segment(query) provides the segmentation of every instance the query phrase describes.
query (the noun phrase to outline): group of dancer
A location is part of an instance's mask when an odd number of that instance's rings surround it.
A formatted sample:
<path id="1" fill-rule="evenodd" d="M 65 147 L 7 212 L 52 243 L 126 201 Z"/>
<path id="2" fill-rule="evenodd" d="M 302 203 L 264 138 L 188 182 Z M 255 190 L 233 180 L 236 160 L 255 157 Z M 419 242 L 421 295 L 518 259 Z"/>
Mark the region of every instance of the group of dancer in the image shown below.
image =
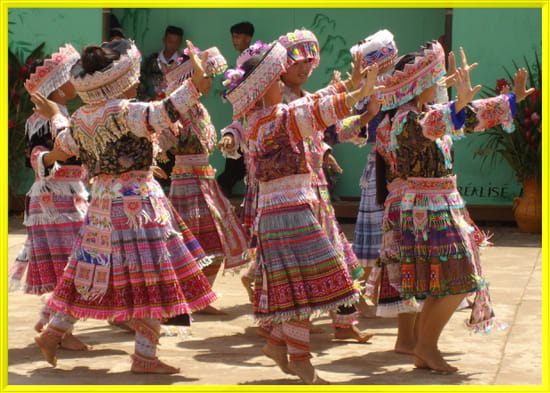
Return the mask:
<path id="1" fill-rule="evenodd" d="M 527 70 L 517 71 L 512 92 L 491 98 L 472 100 L 481 86 L 471 86 L 469 73 L 477 64 L 469 64 L 462 48 L 458 68 L 451 52 L 448 59 L 438 41 L 429 42 L 418 51 L 400 57 L 392 33 L 383 29 L 352 46 L 353 63 L 347 80 L 335 77 L 329 86 L 310 94 L 302 88 L 320 61 L 320 46 L 313 32 L 303 29 L 287 33 L 270 44 L 258 41 L 242 52 L 232 70 L 216 47 L 202 51 L 187 41 L 188 60 L 167 74 L 168 93 L 162 101 L 139 102 L 135 100 L 142 56 L 132 40 L 124 39 L 83 48 L 81 55 L 68 43 L 46 59 L 33 65 L 25 86 L 37 111 L 27 122 L 29 160 L 36 174 L 24 218 L 29 237 L 11 272 L 18 278 L 26 267 L 26 293 L 49 294 L 35 328 L 39 333 L 34 339 L 46 360 L 55 367 L 58 347 L 85 351 L 91 348 L 70 333 L 80 318 L 104 319 L 136 331 L 131 371 L 137 373 L 177 373 L 180 369 L 162 362 L 156 353 L 162 323 L 208 308 L 217 299 L 212 287 L 220 268 L 237 271 L 249 267 L 243 278 L 262 334 L 268 339 L 261 350 L 286 373 L 296 375 L 306 384 L 325 384 L 311 363 L 310 341 L 311 319 L 322 312 L 330 312 L 335 336 L 365 342 L 374 335 L 357 329 L 357 310 L 366 295 L 377 305 L 377 315 L 399 319 L 395 351 L 414 355 L 413 365 L 446 373 L 458 371 L 444 360 L 438 348 L 439 335 L 465 295 L 475 294 L 469 326 L 477 332 L 503 327 L 494 316 L 479 259 L 479 250 L 488 240 L 470 219 L 452 173 L 452 140 L 499 124 L 512 133 L 516 104 L 532 92 L 525 89 Z M 330 148 L 323 141 L 324 130 L 333 125 L 340 141 L 373 146 L 360 184 L 364 188 L 353 247 L 347 240 L 336 219 L 322 169 L 323 161 L 331 159 Z M 224 73 L 225 98 L 233 105 L 233 123 L 223 129 L 217 147 L 231 157 L 239 148 L 244 154 L 247 173 L 242 212 L 239 218 L 217 185 L 209 159 L 216 146 L 217 133 L 199 97 L 208 94 L 214 76 Z M 166 175 L 155 165 L 168 151 L 176 157 L 168 197 L 153 177 Z M 69 116 L 64 104 L 78 93 L 84 105 Z M 456 100 L 435 100 L 452 85 L 457 90 Z"/>

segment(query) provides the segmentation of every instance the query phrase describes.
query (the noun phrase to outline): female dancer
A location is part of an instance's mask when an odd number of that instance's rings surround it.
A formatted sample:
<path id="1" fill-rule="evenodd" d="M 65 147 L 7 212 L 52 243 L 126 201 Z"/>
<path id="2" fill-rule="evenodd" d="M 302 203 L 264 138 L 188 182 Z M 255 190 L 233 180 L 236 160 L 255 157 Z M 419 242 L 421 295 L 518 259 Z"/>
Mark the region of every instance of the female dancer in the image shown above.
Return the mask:
<path id="1" fill-rule="evenodd" d="M 394 255 L 400 262 L 400 277 L 399 294 L 403 299 L 413 300 L 417 297 L 427 297 L 418 319 L 418 334 L 414 352 L 416 366 L 443 372 L 455 372 L 457 368 L 448 364 L 438 350 L 439 337 L 450 317 L 466 294 L 473 292 L 486 293 L 484 297 L 476 297 L 490 309 L 489 299 L 479 263 L 479 246 L 486 238 L 472 222 L 456 186 L 456 177 L 452 173 L 452 138 L 461 137 L 500 124 L 511 133 L 516 102 L 523 99 L 532 92 L 525 90 L 526 70 L 516 72 L 513 94 L 471 101 L 481 86 L 471 87 L 469 75 L 471 68 L 461 47 L 462 64 L 454 76 L 457 99 L 445 105 L 428 105 L 434 100 L 438 82 L 442 80 L 445 70 L 444 50 L 436 40 L 428 43 L 418 51 L 402 58 L 391 75 L 384 79 L 383 109 L 390 110 L 396 108 L 390 123 L 377 129 L 377 150 L 383 155 L 390 194 L 403 195 L 394 204 L 389 197 L 388 222 L 397 236 L 390 236 L 398 246 L 393 248 Z M 475 326 L 483 325 L 487 329 L 499 326 L 492 311 L 488 313 L 474 314 L 470 323 Z M 401 208 L 391 209 L 392 204 Z"/>
<path id="2" fill-rule="evenodd" d="M 343 304 L 350 304 L 357 301 L 358 292 L 327 235 L 320 226 L 312 211 L 317 198 L 311 186 L 311 175 L 308 168 L 303 146 L 303 139 L 315 133 L 320 133 L 329 125 L 349 114 L 349 107 L 359 99 L 371 94 L 376 77 L 377 68 L 369 72 L 366 81 L 361 89 L 311 100 L 298 100 L 288 105 L 283 104 L 280 77 L 286 63 L 286 50 L 279 42 L 269 45 L 261 45 L 236 73 L 240 74 L 230 84 L 226 97 L 233 105 L 234 119 L 244 116 L 248 126 L 245 130 L 251 160 L 254 164 L 259 186 L 256 226 L 257 238 L 257 267 L 254 296 L 254 310 L 256 318 L 270 320 L 275 323 L 263 352 L 275 361 L 284 372 L 296 374 L 307 384 L 327 383 L 318 377 L 310 361 L 309 342 L 309 319 L 313 313 L 332 310 Z"/>
<path id="3" fill-rule="evenodd" d="M 151 169 L 158 133 L 174 131 L 174 123 L 195 104 L 208 83 L 204 73 L 204 60 L 199 60 L 190 41 L 188 45 L 195 69 L 193 77 L 162 101 L 143 103 L 130 100 L 136 95 L 141 55 L 132 41 L 124 39 L 84 48 L 81 59 L 71 70 L 71 81 L 85 104 L 71 116 L 71 129 L 53 104 L 38 93 L 31 98 L 40 112 L 52 120 L 58 131 L 55 148 L 80 157 L 92 180 L 90 207 L 63 275 L 47 305 L 57 312 L 43 331 L 35 339 L 47 361 L 55 366 L 57 345 L 78 318 L 128 320 L 135 331 L 135 350 L 130 371 L 138 373 L 177 373 L 180 369 L 165 364 L 156 357 L 160 319 L 204 308 L 216 299 L 200 267 L 206 258 L 201 247 L 171 206 L 160 186 L 153 177 Z"/>
<path id="4" fill-rule="evenodd" d="M 55 138 L 55 131 L 49 120 L 35 112 L 26 122 L 26 134 L 28 138 L 27 154 L 31 165 L 35 173 L 35 180 L 27 194 L 28 202 L 23 223 L 27 226 L 28 264 L 24 289 L 26 293 L 41 295 L 52 292 L 61 278 L 78 233 L 81 228 L 88 204 L 88 194 L 82 180 L 86 175 L 79 161 L 59 151 L 52 151 Z M 69 80 L 71 67 L 80 59 L 80 55 L 70 44 L 66 44 L 45 60 L 36 60 L 31 64 L 28 77 L 24 85 L 30 96 L 38 92 L 55 103 L 61 116 L 68 119 L 69 115 L 65 103 L 76 96 L 76 92 Z M 78 350 L 86 350 L 90 348 L 69 332 L 60 343 L 62 348 Z M 46 325 L 54 312 L 45 304 L 41 310 L 39 319 L 34 328 L 38 333 Z"/>

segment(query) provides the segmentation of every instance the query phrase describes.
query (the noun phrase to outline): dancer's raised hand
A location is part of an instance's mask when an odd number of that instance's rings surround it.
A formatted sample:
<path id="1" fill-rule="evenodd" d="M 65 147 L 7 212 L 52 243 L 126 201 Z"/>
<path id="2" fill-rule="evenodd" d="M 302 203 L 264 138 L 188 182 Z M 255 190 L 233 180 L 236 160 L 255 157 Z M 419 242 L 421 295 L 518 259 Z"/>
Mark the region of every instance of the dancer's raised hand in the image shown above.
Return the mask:
<path id="1" fill-rule="evenodd" d="M 191 61 L 193 65 L 193 71 L 192 81 L 196 88 L 203 94 L 208 94 L 210 88 L 212 83 L 210 76 L 206 72 L 206 66 L 208 54 L 207 51 L 203 51 L 200 58 L 197 53 L 193 44 L 190 40 L 186 40 L 187 47 L 189 51 L 189 56 Z"/>
<path id="2" fill-rule="evenodd" d="M 37 91 L 31 95 L 30 100 L 34 104 L 33 111 L 37 112 L 47 119 L 52 119 L 55 115 L 60 113 L 60 109 L 56 103 L 50 100 Z"/>
<path id="3" fill-rule="evenodd" d="M 535 91 L 535 88 L 531 88 L 526 91 L 526 83 L 528 72 L 525 68 L 521 68 L 517 70 L 514 76 L 514 85 L 513 92 L 516 97 L 516 102 L 520 102 L 524 100 L 524 99 Z"/>

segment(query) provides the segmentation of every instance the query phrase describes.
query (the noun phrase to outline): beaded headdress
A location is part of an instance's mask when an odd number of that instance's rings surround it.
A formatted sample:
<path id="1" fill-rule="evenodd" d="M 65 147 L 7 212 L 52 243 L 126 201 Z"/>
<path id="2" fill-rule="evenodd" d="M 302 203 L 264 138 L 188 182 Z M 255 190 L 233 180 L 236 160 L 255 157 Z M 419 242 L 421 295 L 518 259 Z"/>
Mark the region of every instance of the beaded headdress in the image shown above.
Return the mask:
<path id="1" fill-rule="evenodd" d="M 313 64 L 313 68 L 318 66 L 320 59 L 320 53 L 319 44 L 317 39 L 313 32 L 305 29 L 300 29 L 286 34 L 279 37 L 278 41 L 287 51 L 287 67 L 298 61 L 311 59 Z"/>
<path id="2" fill-rule="evenodd" d="M 164 75 L 168 85 L 166 92 L 168 93 L 174 90 L 186 79 L 190 78 L 193 74 L 193 68 L 192 61 L 189 59 L 166 74 Z M 216 76 L 224 72 L 227 68 L 227 62 L 217 47 L 213 47 L 208 49 L 207 48 L 206 73 L 212 76 Z M 197 48 L 195 48 L 196 52 L 200 56 L 201 51 Z"/>
<path id="3" fill-rule="evenodd" d="M 381 68 L 392 63 L 397 58 L 398 50 L 394 40 L 393 34 L 385 29 L 377 32 L 369 36 L 350 48 L 350 51 L 353 56 L 358 52 L 361 56 L 363 69 L 375 63 Z"/>
<path id="4" fill-rule="evenodd" d="M 48 58 L 44 60 L 43 65 L 37 67 L 35 71 L 30 75 L 24 84 L 24 86 L 28 93 L 31 94 L 38 92 L 47 97 L 54 91 L 69 81 L 71 67 L 80 59 L 80 55 L 71 44 L 66 44 L 59 48 L 58 52 L 54 53 Z"/>
<path id="5" fill-rule="evenodd" d="M 285 49 L 278 41 L 271 44 L 264 44 L 258 41 L 252 46 L 246 49 L 237 60 L 238 68 L 227 70 L 225 74 L 226 80 L 222 83 L 230 88 L 225 94 L 226 99 L 233 104 L 233 118 L 236 119 L 244 115 L 265 93 L 272 84 L 277 81 L 279 77 L 285 70 L 286 58 L 287 54 Z M 257 54 L 263 55 L 262 59 L 248 75 L 244 76 L 244 71 L 241 67 L 248 59 Z"/>
<path id="6" fill-rule="evenodd" d="M 419 49 L 421 54 L 415 57 L 414 62 L 406 64 L 403 70 L 396 70 L 391 74 L 383 78 L 379 84 L 385 86 L 380 95 L 382 102 L 381 110 L 389 110 L 397 107 L 409 101 L 440 80 L 446 74 L 445 63 L 445 53 L 443 48 L 438 41 L 431 41 Z"/>
<path id="7" fill-rule="evenodd" d="M 120 57 L 102 70 L 98 70 L 91 74 L 76 73 L 74 68 L 71 74 L 71 81 L 83 102 L 87 104 L 97 104 L 111 99 L 118 98 L 126 91 L 134 85 L 139 82 L 140 70 L 141 54 L 133 41 L 124 39 L 107 43 L 103 43 L 101 47 L 108 47 L 120 53 Z M 119 48 L 124 45 L 130 46 L 123 54 Z M 79 66 L 78 62 L 75 67 Z M 108 45 L 112 44 L 117 46 Z"/>

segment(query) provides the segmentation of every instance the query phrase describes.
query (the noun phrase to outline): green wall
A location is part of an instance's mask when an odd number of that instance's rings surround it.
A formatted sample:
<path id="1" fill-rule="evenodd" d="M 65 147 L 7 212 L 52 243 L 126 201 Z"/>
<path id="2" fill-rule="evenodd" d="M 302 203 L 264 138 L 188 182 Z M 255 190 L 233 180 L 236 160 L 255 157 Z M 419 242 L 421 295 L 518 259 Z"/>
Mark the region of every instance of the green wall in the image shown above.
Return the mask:
<path id="1" fill-rule="evenodd" d="M 514 71 L 513 60 L 519 65 L 524 65 L 524 56 L 534 64 L 534 50 L 541 56 L 542 16 L 540 9 L 465 9 L 453 10 L 453 52 L 458 53 L 459 46 L 463 47 L 470 62 L 478 62 L 479 66 L 471 73 L 472 85 L 479 84 L 494 89 L 498 78 L 507 78 L 503 67 L 510 71 Z M 496 166 L 491 166 L 488 159 L 483 166 L 480 157 L 473 158 L 473 154 L 484 143 L 486 136 L 481 133 L 464 139 L 455 143 L 455 170 L 461 191 L 468 203 L 488 205 L 508 205 L 512 203 L 513 197 L 519 195 L 522 186 L 517 181 L 513 172 L 506 162 L 499 159 Z"/>
<path id="2" fill-rule="evenodd" d="M 127 35 L 135 39 L 144 56 L 162 48 L 161 41 L 166 25 L 172 24 L 184 27 L 186 39 L 190 39 L 201 49 L 216 45 L 232 65 L 238 55 L 232 46 L 229 31 L 230 25 L 246 20 L 252 22 L 256 29 L 254 39 L 270 41 L 287 32 L 300 27 L 311 29 L 318 37 L 322 50 L 321 62 L 305 88 L 311 92 L 327 84 L 334 67 L 344 72 L 349 69 L 349 49 L 355 42 L 380 29 L 387 28 L 393 32 L 401 54 L 415 50 L 425 41 L 437 38 L 444 34 L 445 9 L 402 9 L 398 8 L 320 9 L 303 8 L 289 9 L 192 9 L 141 8 L 137 9 L 113 9 L 113 13 L 119 18 Z M 463 45 L 470 61 L 480 62 L 479 67 L 472 72 L 472 81 L 493 88 L 497 79 L 504 76 L 503 66 L 512 69 L 512 60 L 520 63 L 525 55 L 531 60 L 535 49 L 541 54 L 541 9 L 472 9 L 453 9 L 452 41 L 455 52 Z M 78 49 L 87 44 L 101 42 L 102 9 L 10 8 L 9 13 L 9 49 L 27 54 L 41 42 L 46 41 L 46 52 L 50 52 L 66 42 L 70 42 Z M 472 204 L 511 204 L 513 198 L 521 189 L 507 163 L 501 162 L 495 167 L 481 166 L 481 158 L 473 159 L 473 153 L 483 142 L 484 135 L 475 135 L 455 143 L 455 168 L 461 189 L 467 201 Z M 370 147 L 360 149 L 348 144 L 335 146 L 335 154 L 344 170 L 336 191 L 341 197 L 360 197 L 358 181 L 364 167 Z M 231 121 L 231 106 L 219 98 L 222 77 L 218 77 L 213 90 L 203 101 L 207 107 L 218 130 Z M 224 160 L 217 151 L 210 160 L 219 171 L 223 169 Z M 32 175 L 24 174 L 30 180 L 17 191 L 25 192 L 32 180 Z M 242 191 L 242 186 L 235 191 Z"/>
<path id="3" fill-rule="evenodd" d="M 162 37 L 166 26 L 172 24 L 184 28 L 184 38 L 189 39 L 201 49 L 216 45 L 232 65 L 238 54 L 232 46 L 229 30 L 230 26 L 241 21 L 250 21 L 256 27 L 253 41 L 259 39 L 265 42 L 275 40 L 281 35 L 298 28 L 304 27 L 313 31 L 319 39 L 321 50 L 321 62 L 306 85 L 306 90 L 313 91 L 326 85 L 330 79 L 333 69 L 339 69 L 344 74 L 348 71 L 351 58 L 348 49 L 358 41 L 382 28 L 386 28 L 394 33 L 398 45 L 402 53 L 415 50 L 419 44 L 431 39 L 436 39 L 444 33 L 444 9 L 360 9 L 113 9 L 113 13 L 118 17 L 127 35 L 135 39 L 144 57 L 162 47 Z M 344 170 L 336 192 L 341 196 L 360 197 L 359 178 L 365 165 L 370 147 L 360 149 L 348 144 L 336 145 L 335 154 Z M 222 103 L 218 95 L 222 80 L 220 76 L 215 83 L 219 88 L 203 100 L 211 115 L 216 128 L 220 129 L 231 122 L 231 107 L 229 103 Z M 210 160 L 221 174 L 225 161 L 217 151 Z M 243 191 L 242 186 L 234 191 Z"/>
<path id="4" fill-rule="evenodd" d="M 101 41 L 102 27 L 102 10 L 97 8 L 92 9 L 50 8 L 9 8 L 8 13 L 8 44 L 10 50 L 21 58 L 26 58 L 40 43 L 45 42 L 44 53 L 48 55 L 66 43 L 71 43 L 79 52 L 83 46 L 92 43 L 97 43 Z M 19 173 L 17 192 L 22 194 L 28 191 L 34 179 L 34 172 L 29 168 L 25 167 L 23 159 L 21 163 L 9 163 L 9 165 L 20 165 L 21 169 Z"/>

